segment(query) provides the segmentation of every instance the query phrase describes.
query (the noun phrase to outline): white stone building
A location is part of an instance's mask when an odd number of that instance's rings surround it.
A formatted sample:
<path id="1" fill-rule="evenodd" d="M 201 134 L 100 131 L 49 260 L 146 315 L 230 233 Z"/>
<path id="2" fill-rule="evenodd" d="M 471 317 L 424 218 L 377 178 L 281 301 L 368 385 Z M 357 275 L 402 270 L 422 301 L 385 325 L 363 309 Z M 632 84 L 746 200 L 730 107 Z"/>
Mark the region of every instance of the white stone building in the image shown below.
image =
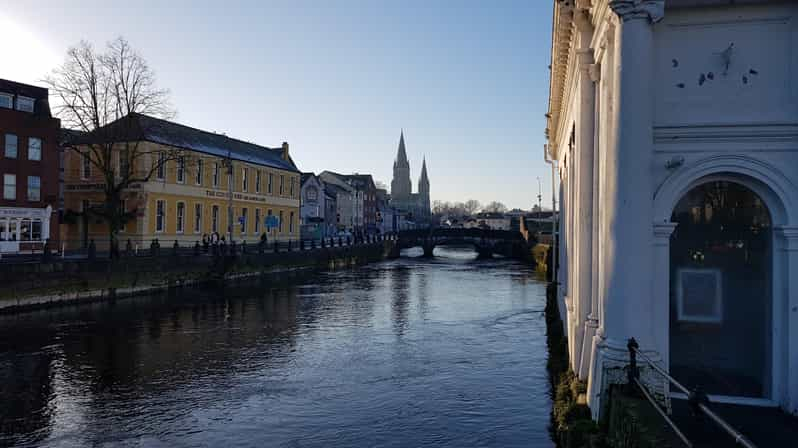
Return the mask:
<path id="1" fill-rule="evenodd" d="M 627 339 L 635 337 L 641 349 L 684 384 L 701 387 L 716 400 L 777 407 L 798 414 L 798 5 L 795 1 L 737 0 L 555 0 L 546 158 L 554 162 L 560 177 L 561 228 L 560 277 L 561 308 L 566 321 L 571 367 L 588 385 L 588 403 L 597 418 L 607 385 L 626 381 L 622 367 L 628 363 Z M 676 397 L 661 378 L 644 369 L 643 380 L 669 397 Z"/>

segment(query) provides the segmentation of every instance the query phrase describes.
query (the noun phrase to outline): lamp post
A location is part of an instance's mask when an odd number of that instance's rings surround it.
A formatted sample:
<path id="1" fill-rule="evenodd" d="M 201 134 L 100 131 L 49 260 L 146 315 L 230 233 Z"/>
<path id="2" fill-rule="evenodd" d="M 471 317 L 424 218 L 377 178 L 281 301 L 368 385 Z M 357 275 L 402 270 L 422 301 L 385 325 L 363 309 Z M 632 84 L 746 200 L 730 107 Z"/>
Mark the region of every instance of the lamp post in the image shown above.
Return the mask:
<path id="1" fill-rule="evenodd" d="M 233 243 L 233 173 L 233 165 L 230 151 L 228 150 L 227 157 L 223 161 L 223 166 L 227 167 L 228 179 L 228 235 L 229 243 Z"/>

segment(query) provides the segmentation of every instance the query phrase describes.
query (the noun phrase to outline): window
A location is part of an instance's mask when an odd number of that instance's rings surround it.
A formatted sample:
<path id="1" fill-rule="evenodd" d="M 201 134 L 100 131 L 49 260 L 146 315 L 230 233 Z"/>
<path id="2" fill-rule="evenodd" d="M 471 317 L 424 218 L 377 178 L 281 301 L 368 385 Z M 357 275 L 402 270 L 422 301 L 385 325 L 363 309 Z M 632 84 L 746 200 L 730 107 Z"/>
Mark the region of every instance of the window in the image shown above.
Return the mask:
<path id="1" fill-rule="evenodd" d="M 22 219 L 24 220 L 20 220 L 20 241 L 31 241 L 31 220 L 27 219 Z"/>
<path id="2" fill-rule="evenodd" d="M 41 161 L 41 139 L 37 138 L 32 138 L 32 137 L 28 139 L 28 160 Z"/>
<path id="3" fill-rule="evenodd" d="M 282 195 L 284 194 L 284 175 L 280 175 L 280 181 L 279 190 L 279 194 Z"/>
<path id="4" fill-rule="evenodd" d="M 27 197 L 29 201 L 39 201 L 41 197 L 41 181 L 39 176 L 28 176 L 28 186 Z"/>
<path id="5" fill-rule="evenodd" d="M 34 104 L 35 100 L 33 98 L 18 96 L 17 99 L 17 105 L 16 109 L 20 111 L 27 112 L 34 112 Z"/>
<path id="6" fill-rule="evenodd" d="M 247 173 L 248 175 L 248 169 L 246 168 L 242 168 L 242 192 L 246 192 L 248 188 L 248 178 Z"/>
<path id="7" fill-rule="evenodd" d="M 163 232 L 165 227 L 165 200 L 156 200 L 156 232 Z"/>
<path id="8" fill-rule="evenodd" d="M 247 208 L 242 208 L 242 213 L 240 221 L 241 228 L 240 230 L 242 234 L 246 233 L 247 221 L 247 217 L 248 212 Z"/>
<path id="9" fill-rule="evenodd" d="M 290 212 L 289 229 L 289 233 L 292 234 L 294 233 L 294 211 Z"/>
<path id="10" fill-rule="evenodd" d="M 166 163 L 165 156 L 165 152 L 159 152 L 158 155 L 157 161 L 156 180 L 165 180 Z"/>
<path id="11" fill-rule="evenodd" d="M 185 213 L 185 202 L 177 202 L 176 207 L 176 233 L 184 233 Z"/>
<path id="12" fill-rule="evenodd" d="M 316 187 L 310 186 L 306 191 L 306 199 L 309 201 L 316 201 L 318 198 L 318 190 Z"/>
<path id="13" fill-rule="evenodd" d="M 212 232 L 218 232 L 219 214 L 219 206 L 213 204 L 212 209 Z"/>
<path id="14" fill-rule="evenodd" d="M 274 174 L 270 173 L 268 175 L 268 181 L 267 190 L 268 194 L 272 194 L 273 188 L 273 175 Z"/>
<path id="15" fill-rule="evenodd" d="M 177 158 L 177 160 L 176 181 L 179 183 L 185 183 L 185 157 L 181 156 Z"/>
<path id="16" fill-rule="evenodd" d="M 256 174 L 255 185 L 255 189 L 256 193 L 260 193 L 261 179 L 261 171 L 257 169 Z"/>
<path id="17" fill-rule="evenodd" d="M 290 179 L 290 188 L 289 195 L 292 199 L 294 196 L 294 191 L 295 179 L 296 178 L 292 177 Z"/>
<path id="18" fill-rule="evenodd" d="M 42 220 L 36 219 L 31 222 L 31 239 L 34 241 L 42 241 Z"/>
<path id="19" fill-rule="evenodd" d="M 283 231 L 283 210 L 279 211 L 279 232 L 282 233 Z"/>
<path id="20" fill-rule="evenodd" d="M 4 174 L 4 181 L 3 198 L 7 200 L 16 200 L 16 174 Z"/>
<path id="21" fill-rule="evenodd" d="M 194 209 L 195 207 L 194 214 L 195 218 L 194 223 L 194 233 L 200 233 L 202 226 L 202 203 L 196 203 Z"/>
<path id="22" fill-rule="evenodd" d="M 218 187 L 219 183 L 219 163 L 215 162 L 213 166 L 212 181 L 213 188 L 214 187 Z"/>
<path id="23" fill-rule="evenodd" d="M 118 171 L 120 178 L 129 178 L 131 174 L 129 164 L 129 152 L 127 148 L 122 148 L 118 153 Z"/>
<path id="24" fill-rule="evenodd" d="M 9 94 L 5 93 L 0 93 L 0 108 L 4 108 L 11 109 L 13 106 L 13 96 Z"/>
<path id="25" fill-rule="evenodd" d="M 90 157 L 88 153 L 80 153 L 81 161 L 81 179 L 86 180 L 91 177 L 91 164 Z"/>
<path id="26" fill-rule="evenodd" d="M 202 185 L 203 181 L 203 159 L 198 159 L 197 162 L 197 168 L 195 181 L 197 185 Z"/>
<path id="27" fill-rule="evenodd" d="M 16 158 L 17 156 L 18 137 L 14 134 L 5 134 L 5 157 L 10 158 Z"/>
<path id="28" fill-rule="evenodd" d="M 259 209 L 255 209 L 254 235 L 255 234 L 257 235 L 260 231 L 261 210 Z"/>

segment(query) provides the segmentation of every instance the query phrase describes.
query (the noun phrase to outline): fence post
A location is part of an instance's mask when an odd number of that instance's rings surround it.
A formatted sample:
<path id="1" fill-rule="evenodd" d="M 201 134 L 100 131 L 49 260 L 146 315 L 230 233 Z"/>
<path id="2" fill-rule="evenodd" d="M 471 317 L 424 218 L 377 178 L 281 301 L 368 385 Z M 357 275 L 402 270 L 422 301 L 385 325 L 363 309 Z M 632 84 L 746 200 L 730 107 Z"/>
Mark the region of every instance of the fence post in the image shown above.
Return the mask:
<path id="1" fill-rule="evenodd" d="M 629 369 L 627 373 L 628 383 L 630 387 L 633 387 L 636 379 L 639 379 L 639 370 L 637 365 L 636 352 L 639 346 L 634 338 L 630 338 L 628 342 L 627 347 L 629 351 L 630 361 Z"/>

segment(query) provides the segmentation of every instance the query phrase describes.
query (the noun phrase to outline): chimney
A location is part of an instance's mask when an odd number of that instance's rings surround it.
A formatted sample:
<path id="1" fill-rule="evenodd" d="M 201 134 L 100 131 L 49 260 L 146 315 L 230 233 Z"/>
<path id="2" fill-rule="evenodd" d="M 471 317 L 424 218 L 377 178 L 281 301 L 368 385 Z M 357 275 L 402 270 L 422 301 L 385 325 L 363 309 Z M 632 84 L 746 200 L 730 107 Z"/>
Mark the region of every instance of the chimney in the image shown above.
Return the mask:
<path id="1" fill-rule="evenodd" d="M 285 161 L 289 161 L 289 145 L 287 142 L 283 142 L 282 145 L 282 157 Z"/>

